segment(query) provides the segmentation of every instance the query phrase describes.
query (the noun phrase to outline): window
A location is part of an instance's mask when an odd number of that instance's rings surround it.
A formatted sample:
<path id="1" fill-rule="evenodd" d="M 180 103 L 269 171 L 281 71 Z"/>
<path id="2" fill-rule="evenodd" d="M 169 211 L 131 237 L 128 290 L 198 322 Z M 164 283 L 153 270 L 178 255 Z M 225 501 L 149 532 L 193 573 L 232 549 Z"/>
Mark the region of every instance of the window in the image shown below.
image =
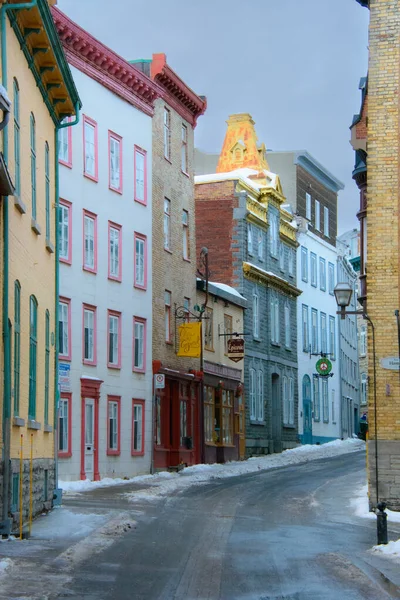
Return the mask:
<path id="1" fill-rule="evenodd" d="M 264 375 L 262 370 L 258 370 L 257 375 L 257 392 L 255 410 L 255 417 L 254 417 L 256 421 L 261 422 L 264 420 Z"/>
<path id="2" fill-rule="evenodd" d="M 134 317 L 133 322 L 134 337 L 133 368 L 134 371 L 145 372 L 146 366 L 146 320 L 138 317 Z"/>
<path id="3" fill-rule="evenodd" d="M 311 280 L 311 284 L 313 287 L 317 287 L 317 257 L 315 253 L 311 252 L 310 255 L 310 260 Z"/>
<path id="4" fill-rule="evenodd" d="M 183 447 L 185 446 L 185 442 L 188 435 L 188 385 L 185 383 L 180 383 L 179 386 L 180 412 L 180 446 Z"/>
<path id="5" fill-rule="evenodd" d="M 332 360 L 336 360 L 336 337 L 335 324 L 336 322 L 335 317 L 329 317 L 329 353 Z"/>
<path id="6" fill-rule="evenodd" d="M 210 308 L 206 308 L 204 314 L 204 331 L 205 329 L 204 338 L 204 345 L 205 349 L 210 350 L 214 350 L 213 343 L 213 310 Z"/>
<path id="7" fill-rule="evenodd" d="M 120 455 L 120 397 L 114 396 L 108 396 L 107 399 L 108 409 L 107 407 L 108 417 L 107 428 L 108 436 L 107 451 L 107 455 Z"/>
<path id="8" fill-rule="evenodd" d="M 366 355 L 367 347 L 366 326 L 362 325 L 360 329 L 360 356 L 364 356 Z"/>
<path id="9" fill-rule="evenodd" d="M 328 263 L 328 278 L 329 294 L 334 295 L 335 279 L 335 269 L 334 264 L 330 263 Z"/>
<path id="10" fill-rule="evenodd" d="M 21 194 L 21 173 L 20 168 L 21 164 L 20 155 L 20 113 L 19 90 L 18 81 L 14 78 L 13 83 L 14 109 L 14 156 L 15 172 L 14 174 L 15 194 L 18 198 Z"/>
<path id="11" fill-rule="evenodd" d="M 139 202 L 145 205 L 147 204 L 147 152 L 135 146 L 134 153 L 134 197 L 135 201 Z"/>
<path id="12" fill-rule="evenodd" d="M 256 289 L 253 293 L 253 336 L 257 338 L 259 337 L 259 298 L 257 290 Z"/>
<path id="13" fill-rule="evenodd" d="M 108 310 L 108 368 L 121 368 L 121 314 L 117 312 Z"/>
<path id="14" fill-rule="evenodd" d="M 83 116 L 83 130 L 84 162 L 84 175 L 92 180 L 97 181 L 98 179 L 98 162 L 97 139 L 97 123 L 86 116 Z"/>
<path id="15" fill-rule="evenodd" d="M 305 352 L 309 352 L 310 348 L 309 347 L 309 329 L 308 310 L 308 306 L 304 305 L 302 305 L 302 327 L 303 347 L 303 351 Z"/>
<path id="16" fill-rule="evenodd" d="M 315 200 L 315 229 L 320 230 L 320 202 L 317 200 Z"/>
<path id="17" fill-rule="evenodd" d="M 320 257 L 319 262 L 320 270 L 319 268 L 320 274 L 319 272 L 320 278 L 320 288 L 322 291 L 326 291 L 326 262 L 324 258 Z"/>
<path id="18" fill-rule="evenodd" d="M 60 261 L 69 264 L 72 262 L 72 211 L 72 204 L 64 200 L 60 200 L 58 211 L 58 233 L 59 255 Z"/>
<path id="19" fill-rule="evenodd" d="M 286 348 L 290 349 L 291 347 L 291 326 L 290 311 L 290 307 L 288 302 L 286 302 L 284 308 L 284 316 L 285 338 L 285 344 Z"/>
<path id="20" fill-rule="evenodd" d="M 164 157 L 168 160 L 170 160 L 170 111 L 166 108 L 164 108 Z"/>
<path id="21" fill-rule="evenodd" d="M 329 402 L 328 383 L 328 379 L 324 378 L 323 378 L 321 384 L 322 382 L 322 398 L 323 416 L 323 420 L 325 423 L 329 422 Z"/>
<path id="22" fill-rule="evenodd" d="M 212 443 L 214 442 L 214 413 L 215 401 L 215 389 L 210 386 L 204 386 L 204 430 L 205 442 Z"/>
<path id="23" fill-rule="evenodd" d="M 62 393 L 60 399 L 59 404 L 58 427 L 58 452 L 59 456 L 66 457 L 71 456 L 71 421 L 72 399 L 71 393 Z"/>
<path id="24" fill-rule="evenodd" d="M 49 389 L 50 367 L 50 314 L 48 310 L 46 310 L 45 317 L 45 374 L 44 397 L 44 423 L 48 426 L 49 410 Z"/>
<path id="25" fill-rule="evenodd" d="M 65 298 L 60 298 L 59 307 L 59 354 L 61 358 L 69 360 L 71 358 L 70 345 L 70 334 L 71 330 L 70 315 L 70 300 Z"/>
<path id="26" fill-rule="evenodd" d="M 228 354 L 228 341 L 233 336 L 231 336 L 233 329 L 233 320 L 231 315 L 224 314 L 224 349 L 225 354 Z"/>
<path id="27" fill-rule="evenodd" d="M 283 379 L 283 420 L 284 424 L 289 425 L 294 425 L 294 380 L 292 377 L 288 377 L 284 376 Z"/>
<path id="28" fill-rule="evenodd" d="M 134 237 L 134 287 L 142 289 L 146 289 L 147 285 L 147 237 L 135 232 Z"/>
<path id="29" fill-rule="evenodd" d="M 249 371 L 250 405 L 250 419 L 254 421 L 256 418 L 257 411 L 256 408 L 256 373 L 255 369 L 251 368 L 250 367 Z"/>
<path id="30" fill-rule="evenodd" d="M 311 342 L 312 350 L 313 353 L 318 353 L 319 349 L 318 348 L 318 314 L 316 309 L 312 309 L 311 312 L 311 330 L 312 338 Z"/>
<path id="31" fill-rule="evenodd" d="M 183 257 L 186 261 L 190 259 L 190 247 L 189 224 L 189 215 L 188 211 L 184 210 L 182 212 L 182 245 Z"/>
<path id="32" fill-rule="evenodd" d="M 220 427 L 220 437 L 219 441 L 223 444 L 229 445 L 233 445 L 233 418 L 234 398 L 234 394 L 232 390 L 228 390 L 222 389 L 220 393 L 220 421 L 218 424 L 218 418 L 216 418 L 216 427 Z M 218 412 L 216 409 L 216 417 L 218 416 Z"/>
<path id="33" fill-rule="evenodd" d="M 165 305 L 165 338 L 166 342 L 170 343 L 171 341 L 171 292 L 166 290 L 165 289 L 164 297 L 165 297 L 164 301 Z"/>
<path id="34" fill-rule="evenodd" d="M 279 345 L 280 338 L 280 334 L 279 311 L 279 300 L 276 296 L 271 296 L 270 304 L 271 320 L 271 342 Z"/>
<path id="35" fill-rule="evenodd" d="M 320 315 L 320 321 L 321 349 L 321 353 L 327 354 L 328 350 L 327 345 L 327 321 L 326 314 L 325 314 L 321 312 Z"/>
<path id="36" fill-rule="evenodd" d="M 306 220 L 307 218 L 310 222 L 311 220 L 311 195 L 308 193 L 306 193 Z"/>
<path id="37" fill-rule="evenodd" d="M 319 385 L 319 378 L 316 374 L 313 377 L 313 399 L 314 417 L 314 421 L 319 421 L 320 419 L 320 406 Z"/>
<path id="38" fill-rule="evenodd" d="M 260 229 L 258 229 L 258 257 L 260 261 L 263 261 L 264 259 L 264 238 L 263 231 Z"/>
<path id="39" fill-rule="evenodd" d="M 186 126 L 182 124 L 182 133 L 181 154 L 181 168 L 183 172 L 187 174 L 188 172 L 188 145 L 187 132 L 187 128 Z"/>
<path id="40" fill-rule="evenodd" d="M 47 142 L 45 144 L 45 206 L 46 224 L 45 222 L 46 228 L 46 240 L 50 241 L 51 229 L 51 222 L 50 199 L 50 167 L 49 146 Z"/>
<path id="41" fill-rule="evenodd" d="M 69 125 L 68 127 L 63 127 L 58 130 L 58 159 L 60 163 L 71 168 L 72 168 L 72 129 Z M 67 124 L 70 120 L 69 116 L 68 118 L 63 119 L 62 124 Z"/>
<path id="42" fill-rule="evenodd" d="M 361 405 L 366 405 L 367 403 L 367 381 L 368 381 L 366 373 L 362 373 L 361 376 Z"/>
<path id="43" fill-rule="evenodd" d="M 307 248 L 303 247 L 301 247 L 301 277 L 304 282 L 308 282 L 308 253 Z"/>
<path id="44" fill-rule="evenodd" d="M 36 140 L 35 123 L 35 119 L 33 113 L 31 113 L 30 118 L 30 145 L 31 167 L 31 193 L 32 217 L 35 221 L 37 217 L 36 189 Z"/>
<path id="45" fill-rule="evenodd" d="M 120 281 L 122 280 L 122 229 L 120 225 L 108 221 L 108 278 L 113 280 Z"/>
<path id="46" fill-rule="evenodd" d="M 123 184 L 122 161 L 122 138 L 118 135 L 110 131 L 108 132 L 109 146 L 109 188 L 122 194 Z"/>
<path id="47" fill-rule="evenodd" d="M 170 199 L 164 198 L 164 249 L 171 250 L 171 204 Z"/>
<path id="48" fill-rule="evenodd" d="M 277 214 L 273 213 L 270 216 L 270 252 L 273 257 L 278 257 L 278 248 L 279 226 L 279 218 Z"/>
<path id="49" fill-rule="evenodd" d="M 95 365 L 97 361 L 97 320 L 96 307 L 84 304 L 83 307 L 83 363 L 88 364 Z"/>
<path id="50" fill-rule="evenodd" d="M 36 420 L 36 414 L 37 374 L 37 309 L 38 305 L 35 296 L 30 296 L 30 335 L 29 358 L 29 395 L 28 418 L 31 420 Z"/>
<path id="51" fill-rule="evenodd" d="M 279 247 L 279 263 L 280 269 L 283 273 L 285 269 L 285 248 L 283 244 L 281 243 Z"/>
<path id="52" fill-rule="evenodd" d="M 248 253 L 251 255 L 253 255 L 253 225 L 250 223 L 248 223 L 247 226 L 248 237 L 247 241 L 247 245 Z"/>
<path id="53" fill-rule="evenodd" d="M 185 318 L 186 322 L 190 322 L 190 298 L 184 297 L 184 301 L 183 305 L 185 316 Z"/>
<path id="54" fill-rule="evenodd" d="M 85 210 L 83 212 L 83 222 L 84 228 L 83 235 L 84 239 L 83 244 L 83 269 L 95 273 L 97 272 L 97 216 Z"/>
<path id="55" fill-rule="evenodd" d="M 294 270 L 295 254 L 294 250 L 291 248 L 289 249 L 288 260 L 288 272 L 290 277 L 294 277 Z"/>
<path id="56" fill-rule="evenodd" d="M 143 455 L 144 453 L 144 400 L 138 400 L 134 399 L 132 403 L 132 455 Z"/>
<path id="57" fill-rule="evenodd" d="M 161 398 L 159 394 L 157 394 L 155 400 L 155 442 L 158 447 L 162 444 L 162 423 L 161 421 L 162 415 Z"/>
<path id="58" fill-rule="evenodd" d="M 19 416 L 20 390 L 20 370 L 21 358 L 20 345 L 21 323 L 21 287 L 19 281 L 15 281 L 14 288 L 14 415 Z"/>
<path id="59" fill-rule="evenodd" d="M 290 425 L 294 425 L 294 378 L 290 377 L 289 378 L 289 423 Z"/>
<path id="60" fill-rule="evenodd" d="M 329 209 L 326 207 L 324 207 L 324 236 L 329 237 Z"/>

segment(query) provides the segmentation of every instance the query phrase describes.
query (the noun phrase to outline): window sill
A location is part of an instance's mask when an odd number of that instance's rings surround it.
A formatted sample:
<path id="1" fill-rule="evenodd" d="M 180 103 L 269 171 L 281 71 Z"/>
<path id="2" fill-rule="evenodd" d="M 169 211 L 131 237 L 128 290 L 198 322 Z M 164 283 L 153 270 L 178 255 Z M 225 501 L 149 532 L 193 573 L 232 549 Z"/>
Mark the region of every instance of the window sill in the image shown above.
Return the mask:
<path id="1" fill-rule="evenodd" d="M 123 282 L 122 281 L 122 277 L 117 277 L 110 275 L 108 275 L 108 280 L 113 281 L 119 283 Z"/>
<path id="2" fill-rule="evenodd" d="M 58 452 L 58 457 L 61 458 L 71 458 L 72 456 L 72 452 Z"/>
<path id="3" fill-rule="evenodd" d="M 271 345 L 275 347 L 280 348 L 281 346 L 281 344 L 276 342 L 272 342 L 271 340 Z"/>
<path id="4" fill-rule="evenodd" d="M 134 201 L 144 206 L 147 206 L 147 200 L 143 200 L 136 198 L 134 198 Z"/>
<path id="5" fill-rule="evenodd" d="M 53 431 L 53 427 L 51 425 L 45 424 L 44 427 L 44 432 L 47 433 L 52 433 Z"/>
<path id="6" fill-rule="evenodd" d="M 164 246 L 164 251 L 167 252 L 167 253 L 172 255 L 172 251 L 168 248 L 165 248 Z"/>
<path id="7" fill-rule="evenodd" d="M 86 366 L 97 366 L 97 361 L 91 361 L 83 358 L 82 360 L 82 364 L 84 364 Z"/>
<path id="8" fill-rule="evenodd" d="M 329 424 L 329 420 L 325 420 L 324 418 L 323 423 L 325 424 Z"/>
<path id="9" fill-rule="evenodd" d="M 64 166 L 70 168 L 68 169 L 72 169 L 72 163 L 67 162 L 61 159 L 59 159 L 58 163 Z"/>
<path id="10" fill-rule="evenodd" d="M 120 370 L 121 369 L 121 365 L 116 365 L 108 363 L 107 366 L 110 369 L 116 370 Z"/>
<path id="11" fill-rule="evenodd" d="M 205 346 L 204 345 L 204 350 L 208 351 L 209 352 L 213 352 L 214 354 L 215 350 L 214 348 L 209 348 Z"/>
<path id="12" fill-rule="evenodd" d="M 145 369 L 136 368 L 134 367 L 132 371 L 132 372 L 140 374 L 144 374 L 146 373 Z"/>
<path id="13" fill-rule="evenodd" d="M 32 218 L 31 221 L 31 228 L 37 235 L 41 235 L 41 229 L 39 225 L 36 220 Z"/>
<path id="14" fill-rule="evenodd" d="M 22 418 L 17 416 L 14 416 L 13 421 L 13 425 L 17 427 L 24 427 L 25 425 L 25 419 Z"/>
<path id="15" fill-rule="evenodd" d="M 164 158 L 171 166 L 172 164 L 172 162 L 169 157 L 165 156 L 165 155 L 164 153 Z"/>
<path id="16" fill-rule="evenodd" d="M 26 206 L 22 200 L 19 196 L 14 196 L 14 205 L 16 208 L 20 213 L 21 214 L 26 214 Z"/>
<path id="17" fill-rule="evenodd" d="M 191 262 L 192 261 L 188 258 L 183 257 L 183 261 L 184 261 L 190 264 Z"/>
<path id="18" fill-rule="evenodd" d="M 261 343 L 262 339 L 259 337 L 253 335 L 253 341 L 259 343 Z"/>
<path id="19" fill-rule="evenodd" d="M 313 284 L 315 283 L 311 283 L 311 286 L 315 288 L 317 288 L 317 283 Z"/>
<path id="20" fill-rule="evenodd" d="M 46 238 L 46 247 L 47 251 L 51 254 L 54 253 L 54 246 L 50 240 Z"/>
<path id="21" fill-rule="evenodd" d="M 82 270 L 88 273 L 90 273 L 96 275 L 97 273 L 97 269 L 93 269 L 85 266 L 83 264 L 82 269 Z"/>
<path id="22" fill-rule="evenodd" d="M 115 188 L 111 186 L 109 186 L 109 190 L 117 193 L 121 195 L 123 194 L 123 190 L 118 188 Z"/>
<path id="23" fill-rule="evenodd" d="M 185 170 L 184 172 L 181 168 L 181 173 L 188 178 L 190 178 L 189 172 L 188 174 Z"/>
<path id="24" fill-rule="evenodd" d="M 144 451 L 132 451 L 131 454 L 132 457 L 135 457 L 144 456 Z"/>
<path id="25" fill-rule="evenodd" d="M 107 456 L 120 456 L 120 450 L 107 450 Z"/>
<path id="26" fill-rule="evenodd" d="M 265 427 L 266 425 L 265 421 L 261 421 L 251 420 L 250 418 L 250 425 L 261 426 Z"/>
<path id="27" fill-rule="evenodd" d="M 170 346 L 173 346 L 173 342 L 169 340 L 165 340 L 165 343 Z"/>
<path id="28" fill-rule="evenodd" d="M 35 420 L 31 419 L 28 419 L 27 426 L 28 429 L 37 430 L 41 430 L 41 424 Z"/>
<path id="29" fill-rule="evenodd" d="M 145 291 L 147 290 L 147 286 L 136 284 L 134 284 L 134 289 L 139 289 L 137 290 Z"/>
<path id="30" fill-rule="evenodd" d="M 292 352 L 292 348 L 285 346 L 285 350 L 289 352 Z"/>
<path id="31" fill-rule="evenodd" d="M 296 429 L 296 426 L 293 424 L 283 424 L 283 428 L 288 429 Z"/>
<path id="32" fill-rule="evenodd" d="M 85 178 L 86 178 L 96 183 L 98 183 L 98 176 L 91 175 L 87 173 L 84 172 L 83 174 Z"/>
<path id="33" fill-rule="evenodd" d="M 59 262 L 66 265 L 71 266 L 72 264 L 72 260 L 70 259 L 63 258 L 59 258 Z"/>
<path id="34" fill-rule="evenodd" d="M 59 361 L 67 362 L 71 362 L 71 356 L 65 355 L 61 355 L 60 353 L 59 357 Z"/>

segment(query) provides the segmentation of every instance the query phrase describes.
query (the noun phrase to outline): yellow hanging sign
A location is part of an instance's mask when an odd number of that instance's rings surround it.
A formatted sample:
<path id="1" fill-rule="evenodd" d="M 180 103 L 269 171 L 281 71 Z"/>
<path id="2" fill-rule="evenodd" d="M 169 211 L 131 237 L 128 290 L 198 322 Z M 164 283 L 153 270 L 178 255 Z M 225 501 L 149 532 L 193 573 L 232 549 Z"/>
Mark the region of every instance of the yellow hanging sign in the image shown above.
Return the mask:
<path id="1" fill-rule="evenodd" d="M 192 323 L 185 323 L 179 326 L 179 347 L 177 355 L 181 357 L 188 357 L 199 358 L 201 354 L 201 322 L 194 322 Z"/>

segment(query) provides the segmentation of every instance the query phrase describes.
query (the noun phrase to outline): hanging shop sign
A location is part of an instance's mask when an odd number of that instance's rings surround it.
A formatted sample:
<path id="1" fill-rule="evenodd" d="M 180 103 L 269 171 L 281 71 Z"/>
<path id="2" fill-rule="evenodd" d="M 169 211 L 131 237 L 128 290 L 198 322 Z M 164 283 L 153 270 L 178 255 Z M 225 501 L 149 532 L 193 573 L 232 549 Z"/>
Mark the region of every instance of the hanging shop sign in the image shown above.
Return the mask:
<path id="1" fill-rule="evenodd" d="M 332 365 L 331 361 L 327 358 L 322 358 L 317 361 L 316 366 L 316 370 L 319 376 L 327 376 L 331 373 L 332 369 Z"/>
<path id="2" fill-rule="evenodd" d="M 201 326 L 200 322 L 193 322 L 191 323 L 185 323 L 179 326 L 179 346 L 177 356 L 199 358 L 201 354 Z"/>
<path id="3" fill-rule="evenodd" d="M 228 354 L 228 358 L 235 362 L 238 362 L 244 358 L 244 339 L 240 338 L 232 338 L 228 340 L 227 344 Z"/>

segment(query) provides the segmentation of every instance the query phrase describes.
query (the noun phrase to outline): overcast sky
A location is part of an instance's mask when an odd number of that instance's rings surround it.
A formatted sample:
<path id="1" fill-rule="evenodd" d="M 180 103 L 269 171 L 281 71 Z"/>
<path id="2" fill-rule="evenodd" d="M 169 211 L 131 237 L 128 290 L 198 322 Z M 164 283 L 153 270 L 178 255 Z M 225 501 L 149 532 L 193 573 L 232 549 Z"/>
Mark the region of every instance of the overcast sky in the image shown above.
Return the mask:
<path id="1" fill-rule="evenodd" d="M 208 108 L 196 127 L 196 147 L 209 152 L 219 152 L 223 142 L 228 114 L 249 111 L 255 120 L 259 142 L 265 142 L 268 149 L 279 150 L 306 149 L 345 185 L 345 190 L 339 194 L 339 234 L 357 225 L 358 191 L 351 177 L 355 157 L 349 142 L 349 126 L 360 105 L 359 79 L 367 73 L 368 11 L 352 0 L 215 0 L 79 0 L 58 0 L 58 7 L 89 32 L 127 59 L 150 58 L 153 53 L 165 52 L 169 64 L 196 93 L 207 96 Z"/>

